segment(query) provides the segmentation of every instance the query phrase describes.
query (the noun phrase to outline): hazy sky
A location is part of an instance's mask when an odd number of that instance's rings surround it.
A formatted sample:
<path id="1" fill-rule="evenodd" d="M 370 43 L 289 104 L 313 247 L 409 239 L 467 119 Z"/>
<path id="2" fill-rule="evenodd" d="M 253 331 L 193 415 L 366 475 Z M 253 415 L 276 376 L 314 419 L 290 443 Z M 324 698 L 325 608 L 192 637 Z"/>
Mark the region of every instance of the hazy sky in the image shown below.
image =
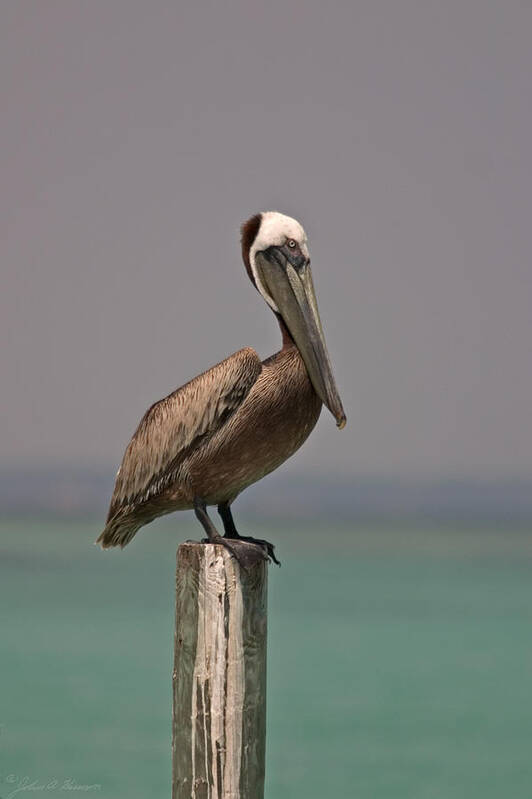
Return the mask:
<path id="1" fill-rule="evenodd" d="M 279 333 L 272 314 L 249 283 L 240 259 L 238 227 L 256 210 L 277 209 L 298 217 L 308 231 L 318 299 L 328 344 L 348 418 L 348 428 L 339 433 L 327 412 L 290 469 L 377 475 L 532 476 L 532 173 L 532 5 L 524 0 L 417 0 L 210 2 L 139 0 L 19 0 L 0 6 L 2 288 L 0 318 L 2 340 L 0 465 L 78 463 L 115 465 L 146 406 L 240 347 L 251 344 L 264 357 L 278 349 Z"/>

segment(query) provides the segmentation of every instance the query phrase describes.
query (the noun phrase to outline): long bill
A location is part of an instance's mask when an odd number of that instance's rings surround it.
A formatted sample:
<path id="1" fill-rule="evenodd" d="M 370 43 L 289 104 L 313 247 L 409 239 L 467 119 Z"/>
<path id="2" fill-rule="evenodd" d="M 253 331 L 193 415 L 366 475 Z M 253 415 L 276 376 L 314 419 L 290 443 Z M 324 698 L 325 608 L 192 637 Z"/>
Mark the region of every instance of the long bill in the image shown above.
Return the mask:
<path id="1" fill-rule="evenodd" d="M 303 359 L 316 393 L 335 418 L 338 427 L 342 429 L 346 423 L 346 417 L 333 375 L 317 305 L 310 266 L 307 262 L 295 267 L 277 247 L 256 254 L 256 263 L 264 286 L 275 303 Z"/>

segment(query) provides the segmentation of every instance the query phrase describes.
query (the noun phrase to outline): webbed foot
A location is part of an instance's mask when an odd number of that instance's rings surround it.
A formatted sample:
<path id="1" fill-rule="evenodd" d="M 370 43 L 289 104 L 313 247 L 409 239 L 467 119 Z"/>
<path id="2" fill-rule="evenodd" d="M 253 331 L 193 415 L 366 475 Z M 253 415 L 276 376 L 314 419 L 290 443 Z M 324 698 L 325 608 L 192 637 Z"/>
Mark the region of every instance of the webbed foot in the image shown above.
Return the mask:
<path id="1" fill-rule="evenodd" d="M 210 543 L 219 544 L 225 547 L 235 558 L 241 567 L 248 569 L 260 562 L 270 560 L 267 550 L 261 546 L 262 542 L 257 541 L 254 539 L 230 539 L 220 536 L 203 539 L 201 543 Z"/>
<path id="2" fill-rule="evenodd" d="M 211 543 L 223 545 L 236 559 L 242 567 L 247 569 L 261 561 L 273 562 L 280 566 L 280 562 L 276 557 L 274 551 L 274 545 L 264 539 L 257 539 L 250 536 L 241 536 L 235 527 L 230 508 L 229 503 L 225 502 L 218 505 L 218 509 L 223 520 L 225 533 L 223 537 L 219 534 L 208 515 L 205 502 L 199 498 L 194 499 L 194 509 L 197 516 L 209 538 L 203 540 L 202 543 Z"/>
<path id="3" fill-rule="evenodd" d="M 276 557 L 274 552 L 275 546 L 267 541 L 262 539 L 258 539 L 250 536 L 241 536 L 236 529 L 232 515 L 229 501 L 218 504 L 218 511 L 223 521 L 225 534 L 224 540 L 245 542 L 252 545 L 260 547 L 265 555 L 267 560 L 281 566 L 280 562 Z"/>
<path id="4" fill-rule="evenodd" d="M 276 558 L 274 551 L 275 547 L 272 543 L 262 539 L 258 539 L 250 536 L 242 536 L 237 533 L 236 535 L 224 536 L 224 540 L 237 541 L 245 542 L 255 546 L 259 546 L 266 555 L 267 560 L 280 566 L 281 565 L 280 561 Z"/>

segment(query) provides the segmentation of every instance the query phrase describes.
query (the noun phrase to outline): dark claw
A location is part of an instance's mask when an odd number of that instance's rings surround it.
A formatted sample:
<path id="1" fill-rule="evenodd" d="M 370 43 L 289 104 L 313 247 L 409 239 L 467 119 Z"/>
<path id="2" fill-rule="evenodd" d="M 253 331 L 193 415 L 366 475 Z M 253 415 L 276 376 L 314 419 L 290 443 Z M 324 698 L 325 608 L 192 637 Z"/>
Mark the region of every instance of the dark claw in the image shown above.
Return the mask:
<path id="1" fill-rule="evenodd" d="M 276 557 L 274 552 L 275 546 L 267 541 L 262 539 L 258 539 L 250 536 L 240 536 L 236 539 L 231 538 L 230 540 L 236 540 L 259 546 L 266 552 L 268 560 L 280 566 L 281 565 L 280 561 Z"/>
<path id="2" fill-rule="evenodd" d="M 202 543 L 213 543 L 222 545 L 233 555 L 241 567 L 247 569 L 259 562 L 269 560 L 269 553 L 260 545 L 262 542 L 254 542 L 254 540 L 249 541 L 241 539 L 229 539 L 221 536 L 216 540 L 202 539 Z"/>
<path id="3" fill-rule="evenodd" d="M 280 561 L 278 561 L 274 553 L 274 546 L 268 541 L 247 536 L 241 536 L 236 529 L 232 515 L 229 502 L 223 502 L 218 505 L 218 511 L 223 521 L 225 534 L 224 540 L 229 540 L 233 542 L 242 542 L 248 545 L 250 544 L 261 550 L 266 560 L 273 562 L 280 566 Z"/>

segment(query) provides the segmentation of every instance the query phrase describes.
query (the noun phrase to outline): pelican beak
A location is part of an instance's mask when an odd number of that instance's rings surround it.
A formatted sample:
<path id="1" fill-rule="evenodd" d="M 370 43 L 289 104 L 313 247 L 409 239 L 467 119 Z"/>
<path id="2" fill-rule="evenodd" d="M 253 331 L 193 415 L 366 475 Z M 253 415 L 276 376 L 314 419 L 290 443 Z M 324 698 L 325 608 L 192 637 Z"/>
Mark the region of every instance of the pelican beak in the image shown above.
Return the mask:
<path id="1" fill-rule="evenodd" d="M 294 252 L 285 245 L 280 247 L 274 246 L 256 253 L 255 260 L 264 287 L 277 307 L 280 314 L 295 342 L 306 366 L 310 378 L 317 394 L 336 420 L 337 426 L 341 429 L 346 425 L 346 417 L 333 375 L 317 305 L 308 255 L 301 252 L 299 248 Z"/>

